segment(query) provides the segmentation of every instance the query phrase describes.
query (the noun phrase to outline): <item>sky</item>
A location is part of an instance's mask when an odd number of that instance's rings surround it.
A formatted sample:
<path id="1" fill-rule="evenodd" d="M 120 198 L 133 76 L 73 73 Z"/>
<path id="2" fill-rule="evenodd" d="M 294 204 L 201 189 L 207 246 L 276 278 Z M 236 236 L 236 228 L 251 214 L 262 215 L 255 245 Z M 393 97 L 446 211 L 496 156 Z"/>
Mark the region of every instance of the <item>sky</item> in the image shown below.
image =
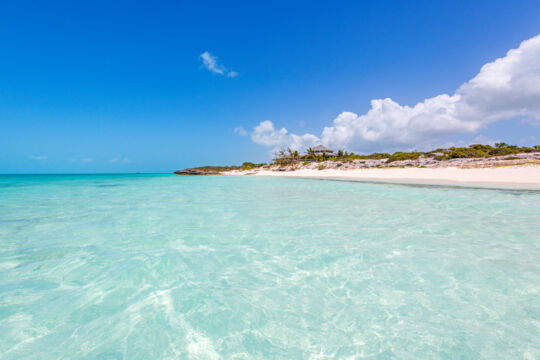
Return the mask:
<path id="1" fill-rule="evenodd" d="M 273 150 L 283 147 L 304 148 L 321 143 L 337 149 L 366 153 L 375 151 L 422 150 L 437 147 L 502 141 L 523 146 L 540 143 L 540 1 L 291 1 L 253 2 L 103 1 L 79 2 L 23 1 L 0 2 L 0 173 L 170 172 L 184 167 L 270 161 Z"/>

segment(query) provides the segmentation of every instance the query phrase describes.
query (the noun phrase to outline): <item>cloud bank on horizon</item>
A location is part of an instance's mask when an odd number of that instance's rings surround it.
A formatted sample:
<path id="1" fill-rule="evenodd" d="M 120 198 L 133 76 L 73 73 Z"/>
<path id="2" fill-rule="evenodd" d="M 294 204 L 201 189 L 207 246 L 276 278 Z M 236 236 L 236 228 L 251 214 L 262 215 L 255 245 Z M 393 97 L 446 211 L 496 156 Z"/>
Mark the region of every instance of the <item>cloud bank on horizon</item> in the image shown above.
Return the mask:
<path id="1" fill-rule="evenodd" d="M 401 105 L 389 98 L 372 100 L 370 109 L 366 114 L 358 115 L 352 112 L 343 112 L 334 119 L 332 125 L 324 128 L 320 136 L 312 134 L 297 135 L 290 133 L 285 128 L 277 129 L 270 120 L 260 122 L 253 130 L 251 138 L 255 143 L 272 147 L 290 147 L 294 149 L 302 149 L 321 143 L 334 148 L 358 151 L 373 151 L 401 147 L 421 146 L 444 140 L 448 136 L 459 133 L 473 133 L 493 122 L 520 117 L 534 121 L 540 121 L 540 34 L 530 39 L 523 41 L 517 49 L 509 50 L 505 56 L 484 65 L 474 78 L 461 85 L 453 95 L 443 94 L 423 100 L 412 107 Z"/>
<path id="2" fill-rule="evenodd" d="M 204 67 L 208 70 L 214 73 L 234 78 L 234 77 L 238 76 L 238 72 L 228 70 L 225 66 L 219 64 L 217 57 L 213 55 L 206 51 L 200 55 Z"/>

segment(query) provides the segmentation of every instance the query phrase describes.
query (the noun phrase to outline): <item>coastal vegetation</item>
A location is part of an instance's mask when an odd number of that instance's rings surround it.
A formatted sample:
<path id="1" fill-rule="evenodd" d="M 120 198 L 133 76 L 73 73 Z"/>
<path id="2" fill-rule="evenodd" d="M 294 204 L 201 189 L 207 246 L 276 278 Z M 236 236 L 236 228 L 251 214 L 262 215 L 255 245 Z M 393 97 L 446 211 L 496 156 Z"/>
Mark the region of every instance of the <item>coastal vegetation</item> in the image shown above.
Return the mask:
<path id="1" fill-rule="evenodd" d="M 266 165 L 265 163 L 259 163 L 245 162 L 239 166 L 204 166 L 187 169 L 175 171 L 176 174 L 185 175 L 212 175 L 235 170 L 246 171 L 256 169 Z"/>
<path id="2" fill-rule="evenodd" d="M 249 170 L 257 168 L 265 165 L 267 164 L 261 163 L 263 164 L 258 164 L 250 162 L 244 162 L 242 165 L 238 166 L 209 166 L 197 167 L 197 169 L 209 171 L 214 171 L 219 172 L 235 170 Z"/>
<path id="3" fill-rule="evenodd" d="M 347 164 L 353 163 L 356 167 L 366 163 L 365 167 L 374 167 L 409 166 L 426 167 L 425 165 L 441 164 L 460 159 L 485 159 L 494 158 L 504 160 L 518 160 L 523 159 L 516 154 L 535 153 L 537 158 L 540 151 L 540 145 L 529 147 L 521 147 L 501 142 L 493 145 L 475 144 L 464 147 L 458 147 L 440 148 L 425 152 L 418 151 L 386 153 L 357 154 L 343 150 L 339 150 L 335 153 L 331 150 L 321 152 L 320 147 L 308 148 L 303 156 L 297 151 L 289 148 L 276 151 L 270 164 L 246 162 L 238 166 L 205 166 L 177 171 L 178 174 L 196 174 L 209 175 L 232 171 L 244 171 L 255 170 L 260 168 L 275 169 L 297 168 L 315 163 L 320 163 L 314 167 L 319 170 L 330 168 L 347 168 Z"/>
<path id="4" fill-rule="evenodd" d="M 295 163 L 299 160 L 306 162 L 314 161 L 318 162 L 327 161 L 334 161 L 345 162 L 353 160 L 381 160 L 386 159 L 386 163 L 391 163 L 397 161 L 410 160 L 414 160 L 418 159 L 422 156 L 432 158 L 439 161 L 460 158 L 485 158 L 523 153 L 540 152 L 540 144 L 533 147 L 520 147 L 516 145 L 511 145 L 501 142 L 494 145 L 473 144 L 467 147 L 450 147 L 445 149 L 441 148 L 426 152 L 413 151 L 409 152 L 380 153 L 376 152 L 369 154 L 358 154 L 342 150 L 338 150 L 335 154 L 331 153 L 327 154 L 315 154 L 312 148 L 308 148 L 305 155 L 299 155 L 298 151 L 294 151 L 290 149 L 282 149 L 275 153 L 272 165 L 290 165 Z"/>
<path id="5" fill-rule="evenodd" d="M 471 158 L 501 156 L 522 153 L 528 153 L 538 151 L 540 151 L 540 145 L 537 145 L 532 148 L 530 147 L 519 147 L 515 145 L 509 145 L 503 142 L 495 144 L 495 148 L 489 145 L 475 144 L 466 148 L 462 147 L 458 148 L 441 149 L 443 154 L 438 160 L 445 160 L 455 158 Z"/>

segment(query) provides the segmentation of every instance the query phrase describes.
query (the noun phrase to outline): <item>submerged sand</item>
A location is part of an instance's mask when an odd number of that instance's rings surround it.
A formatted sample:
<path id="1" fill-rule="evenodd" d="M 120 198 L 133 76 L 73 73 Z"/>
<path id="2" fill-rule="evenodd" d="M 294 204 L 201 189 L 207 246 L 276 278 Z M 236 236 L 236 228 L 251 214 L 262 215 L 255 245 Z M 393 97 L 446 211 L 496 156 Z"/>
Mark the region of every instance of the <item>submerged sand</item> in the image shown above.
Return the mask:
<path id="1" fill-rule="evenodd" d="M 449 184 L 458 185 L 480 185 L 498 187 L 511 187 L 540 189 L 540 166 L 535 164 L 525 165 L 496 167 L 476 168 L 443 167 L 437 168 L 383 168 L 339 169 L 300 169 L 285 171 L 280 171 L 264 169 L 260 169 L 245 171 L 232 171 L 223 174 L 231 175 L 272 176 L 308 178 L 333 179 L 403 183 Z"/>

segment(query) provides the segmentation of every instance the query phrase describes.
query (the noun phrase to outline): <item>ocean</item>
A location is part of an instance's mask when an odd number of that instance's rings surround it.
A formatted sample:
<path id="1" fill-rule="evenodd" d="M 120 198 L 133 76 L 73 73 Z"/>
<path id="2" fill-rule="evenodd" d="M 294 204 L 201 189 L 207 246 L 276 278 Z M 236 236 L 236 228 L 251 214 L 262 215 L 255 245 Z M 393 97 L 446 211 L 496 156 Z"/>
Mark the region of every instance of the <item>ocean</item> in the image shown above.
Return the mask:
<path id="1" fill-rule="evenodd" d="M 0 359 L 501 359 L 540 359 L 540 192 L 282 178 L 215 176 L 194 177 L 159 174 L 141 175 L 48 175 L 0 176 Z"/>

